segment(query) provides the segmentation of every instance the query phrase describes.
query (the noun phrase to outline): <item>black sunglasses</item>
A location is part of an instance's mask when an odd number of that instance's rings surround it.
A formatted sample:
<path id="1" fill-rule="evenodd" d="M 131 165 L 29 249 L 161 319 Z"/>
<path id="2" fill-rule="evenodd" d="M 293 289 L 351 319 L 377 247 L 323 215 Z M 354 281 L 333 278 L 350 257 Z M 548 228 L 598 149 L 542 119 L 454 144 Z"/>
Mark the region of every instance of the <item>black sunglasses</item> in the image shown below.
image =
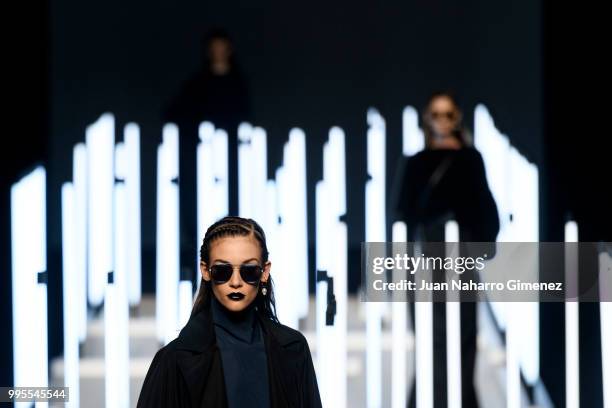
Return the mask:
<path id="1" fill-rule="evenodd" d="M 449 120 L 451 120 L 455 119 L 456 113 L 451 111 L 440 112 L 436 111 L 432 111 L 431 113 L 430 111 L 430 116 L 435 120 L 440 119 L 438 118 L 444 117 Z"/>
<path id="2" fill-rule="evenodd" d="M 234 267 L 232 264 L 226 263 L 219 263 L 211 266 L 209 270 L 211 277 L 215 284 L 222 284 L 230 280 L 233 273 Z M 241 278 L 248 284 L 256 284 L 260 279 L 263 273 L 263 268 L 257 264 L 241 264 L 239 268 Z"/>

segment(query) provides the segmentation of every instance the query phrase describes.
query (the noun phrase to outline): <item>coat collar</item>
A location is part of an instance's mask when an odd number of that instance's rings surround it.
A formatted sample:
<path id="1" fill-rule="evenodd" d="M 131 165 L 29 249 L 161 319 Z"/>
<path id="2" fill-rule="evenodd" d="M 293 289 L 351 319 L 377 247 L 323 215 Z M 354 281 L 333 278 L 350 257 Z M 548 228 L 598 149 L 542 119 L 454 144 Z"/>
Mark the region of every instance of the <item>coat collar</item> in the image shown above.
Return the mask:
<path id="1" fill-rule="evenodd" d="M 210 304 L 206 304 L 197 314 L 191 316 L 187 324 L 179 333 L 176 343 L 176 348 L 180 350 L 185 350 L 197 353 L 201 353 L 215 346 L 216 341 Z M 256 312 L 257 317 L 266 337 L 274 338 L 271 344 L 285 347 L 300 340 L 290 331 L 281 329 L 278 325 Z"/>
<path id="2" fill-rule="evenodd" d="M 180 332 L 176 342 L 176 350 L 189 351 L 176 359 L 188 387 L 193 407 L 200 401 L 215 358 L 219 356 L 214 329 L 210 303 L 204 306 L 199 312 L 191 316 L 187 324 Z M 271 402 L 273 407 L 281 407 L 294 406 L 296 402 L 290 401 L 295 398 L 289 391 L 291 387 L 289 382 L 294 374 L 295 368 L 292 364 L 292 355 L 288 347 L 301 340 L 291 330 L 269 320 L 256 313 L 262 328 L 267 356 L 268 366 Z"/>

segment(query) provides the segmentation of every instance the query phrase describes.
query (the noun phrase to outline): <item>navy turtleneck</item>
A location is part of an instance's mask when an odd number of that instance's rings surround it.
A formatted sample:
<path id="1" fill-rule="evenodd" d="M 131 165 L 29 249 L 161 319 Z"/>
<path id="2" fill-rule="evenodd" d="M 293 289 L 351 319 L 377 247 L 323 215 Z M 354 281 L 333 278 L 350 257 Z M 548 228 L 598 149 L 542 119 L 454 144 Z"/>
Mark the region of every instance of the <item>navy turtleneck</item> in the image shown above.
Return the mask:
<path id="1" fill-rule="evenodd" d="M 230 312 L 212 295 L 212 314 L 217 344 L 220 350 L 228 403 L 229 408 L 270 407 L 268 377 L 266 353 L 261 328 L 256 315 L 256 311 L 253 304 L 249 305 L 243 312 Z"/>

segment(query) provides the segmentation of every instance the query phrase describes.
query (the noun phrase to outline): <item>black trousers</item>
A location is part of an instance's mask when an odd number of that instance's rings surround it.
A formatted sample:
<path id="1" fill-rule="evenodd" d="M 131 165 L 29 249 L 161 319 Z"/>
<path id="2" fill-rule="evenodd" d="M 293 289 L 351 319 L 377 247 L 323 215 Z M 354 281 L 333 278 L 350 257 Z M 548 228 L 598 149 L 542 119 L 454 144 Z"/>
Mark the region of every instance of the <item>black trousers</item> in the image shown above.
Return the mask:
<path id="1" fill-rule="evenodd" d="M 477 322 L 477 304 L 473 302 L 460 302 L 461 330 L 461 374 L 462 408 L 477 408 L 478 404 L 474 384 L 474 379 L 476 352 Z M 447 384 L 446 321 L 446 304 L 442 302 L 433 302 L 433 354 L 434 408 L 447 408 Z M 412 384 L 412 389 L 408 407 L 416 408 L 416 376 L 420 374 L 416 372 Z M 414 304 L 411 304 L 410 311 L 414 328 Z"/>

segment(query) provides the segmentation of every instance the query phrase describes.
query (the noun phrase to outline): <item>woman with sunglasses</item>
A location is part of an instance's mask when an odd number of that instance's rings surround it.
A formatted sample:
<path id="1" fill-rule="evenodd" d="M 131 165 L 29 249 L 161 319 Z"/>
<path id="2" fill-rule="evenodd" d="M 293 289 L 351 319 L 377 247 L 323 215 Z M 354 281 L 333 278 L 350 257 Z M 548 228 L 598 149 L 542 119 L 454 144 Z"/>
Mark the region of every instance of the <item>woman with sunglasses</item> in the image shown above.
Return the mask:
<path id="1" fill-rule="evenodd" d="M 460 240 L 466 242 L 495 242 L 499 227 L 497 208 L 487 183 L 483 160 L 479 152 L 471 146 L 471 137 L 462 123 L 462 115 L 455 97 L 449 92 L 438 92 L 431 95 L 422 113 L 425 149 L 401 161 L 398 171 L 395 205 L 396 217 L 407 224 L 408 242 L 420 241 L 424 252 L 444 256 L 444 246 L 445 222 L 453 218 L 459 224 Z M 475 369 L 477 322 L 476 302 L 464 300 L 461 304 L 461 337 L 462 407 L 478 408 L 478 402 L 473 382 Z M 445 407 L 447 403 L 447 383 L 445 302 L 433 302 L 434 388 L 434 407 Z M 413 380 L 410 406 L 415 407 L 415 384 Z M 444 274 L 433 274 L 434 280 L 441 278 Z M 478 278 L 467 273 L 462 278 Z M 414 320 L 414 307 L 411 311 Z"/>
<path id="2" fill-rule="evenodd" d="M 157 352 L 147 373 L 138 402 L 138 407 L 230 407 L 322 407 L 317 382 L 308 344 L 301 333 L 279 323 L 276 314 L 272 281 L 264 231 L 254 220 L 237 217 L 226 217 L 208 227 L 200 251 L 201 284 L 188 322 L 177 338 Z"/>

